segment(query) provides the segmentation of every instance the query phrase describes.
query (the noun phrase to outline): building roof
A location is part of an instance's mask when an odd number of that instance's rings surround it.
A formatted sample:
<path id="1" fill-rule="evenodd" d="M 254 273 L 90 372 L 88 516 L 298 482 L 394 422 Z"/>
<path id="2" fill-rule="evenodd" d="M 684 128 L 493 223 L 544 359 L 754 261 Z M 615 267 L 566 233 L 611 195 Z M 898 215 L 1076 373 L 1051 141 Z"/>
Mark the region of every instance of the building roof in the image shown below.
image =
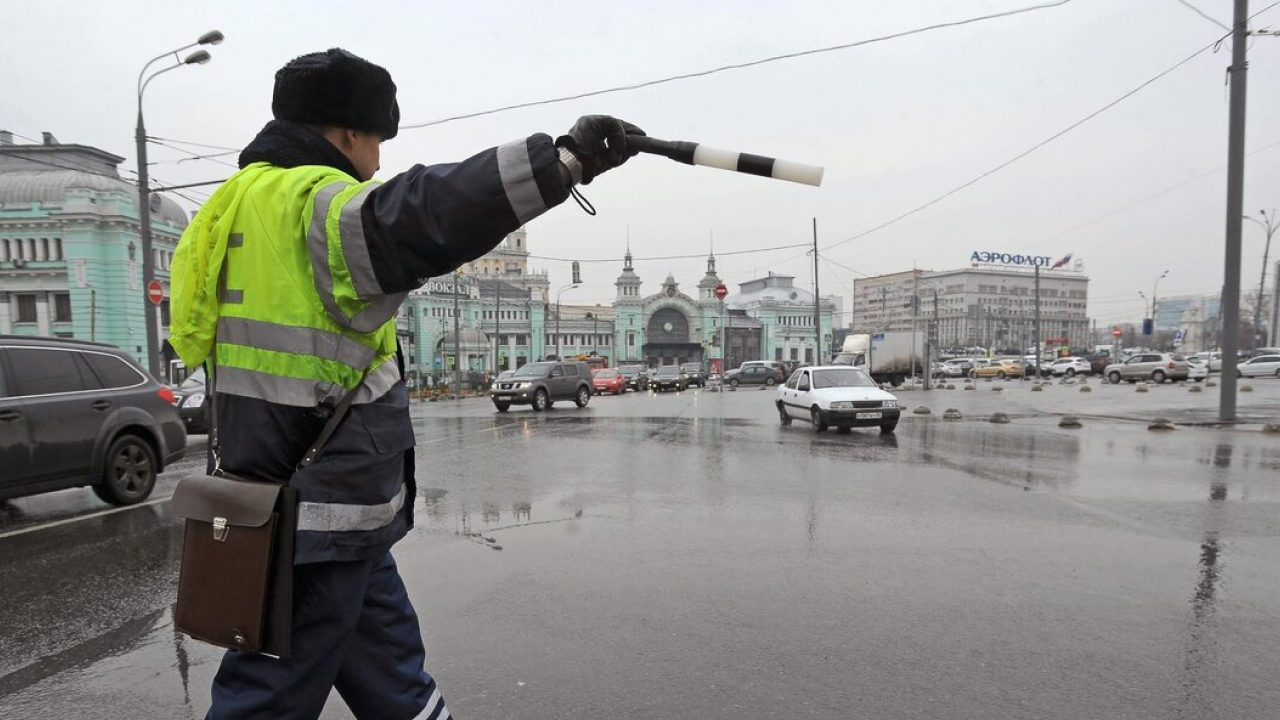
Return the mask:
<path id="1" fill-rule="evenodd" d="M 777 275 L 770 273 L 767 277 L 749 281 L 739 285 L 740 291 L 726 297 L 725 302 L 731 308 L 743 308 L 757 306 L 791 306 L 812 308 L 814 304 L 814 296 L 812 292 L 800 287 L 793 286 L 793 276 Z"/>
<path id="2" fill-rule="evenodd" d="M 46 171 L 20 171 L 0 173 L 0 207 L 8 209 L 38 204 L 47 208 L 61 206 L 67 201 L 68 190 L 81 189 L 97 193 L 118 192 L 125 196 L 136 209 L 137 186 L 124 180 L 95 173 L 71 170 L 50 170 Z M 177 203 L 159 193 L 152 196 L 153 217 L 171 226 L 181 229 L 187 227 L 189 220 L 187 214 Z"/>

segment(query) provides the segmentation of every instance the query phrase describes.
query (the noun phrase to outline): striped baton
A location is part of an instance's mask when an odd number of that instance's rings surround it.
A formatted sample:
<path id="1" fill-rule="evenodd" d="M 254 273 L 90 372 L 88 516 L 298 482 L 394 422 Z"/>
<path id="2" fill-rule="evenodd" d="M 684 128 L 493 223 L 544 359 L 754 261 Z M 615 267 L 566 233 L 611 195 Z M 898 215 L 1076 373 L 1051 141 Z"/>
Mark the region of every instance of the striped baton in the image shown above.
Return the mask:
<path id="1" fill-rule="evenodd" d="M 705 166 L 816 186 L 820 186 L 825 168 L 757 155 L 709 147 L 695 143 L 683 141 L 667 141 L 645 136 L 627 136 L 628 150 L 659 155 L 687 164 Z"/>

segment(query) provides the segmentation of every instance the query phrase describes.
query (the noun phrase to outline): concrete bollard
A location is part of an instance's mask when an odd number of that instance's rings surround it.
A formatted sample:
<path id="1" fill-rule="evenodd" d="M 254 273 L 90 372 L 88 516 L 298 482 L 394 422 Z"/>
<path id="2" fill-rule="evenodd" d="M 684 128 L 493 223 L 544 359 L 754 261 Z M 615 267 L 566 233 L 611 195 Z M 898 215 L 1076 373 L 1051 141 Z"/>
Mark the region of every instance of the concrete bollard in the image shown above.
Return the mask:
<path id="1" fill-rule="evenodd" d="M 1238 389 L 1239 392 L 1253 392 L 1254 389 L 1252 385 L 1241 385 Z"/>
<path id="2" fill-rule="evenodd" d="M 1202 392 L 1202 389 L 1200 385 L 1193 385 L 1188 388 L 1188 392 L 1197 393 Z"/>
<path id="3" fill-rule="evenodd" d="M 1174 425 L 1168 420 L 1164 418 L 1157 418 L 1151 422 L 1148 427 L 1149 430 L 1162 431 L 1175 429 Z"/>
<path id="4" fill-rule="evenodd" d="M 1030 390 L 1034 392 L 1039 392 L 1043 391 L 1043 387 L 1039 383 L 1035 383 L 1031 386 Z"/>
<path id="5" fill-rule="evenodd" d="M 1149 391 L 1149 386 L 1145 383 L 1138 383 L 1135 388 L 1135 392 L 1144 393 Z"/>
<path id="6" fill-rule="evenodd" d="M 944 420 L 958 420 L 962 419 L 962 414 L 957 408 L 948 408 L 943 415 Z M 1280 428 L 1279 424 L 1276 428 Z"/>
<path id="7" fill-rule="evenodd" d="M 967 391 L 973 391 L 976 389 L 974 385 L 970 384 L 966 384 L 963 389 Z"/>
<path id="8" fill-rule="evenodd" d="M 928 406 L 921 405 L 914 408 L 913 414 L 920 415 L 930 415 L 932 411 Z"/>
<path id="9" fill-rule="evenodd" d="M 1217 383 L 1211 380 L 1207 380 L 1203 383 L 1205 387 L 1216 387 Z"/>
<path id="10" fill-rule="evenodd" d="M 1273 435 L 1280 435 L 1280 423 L 1268 423 L 1263 426 L 1261 433 Z"/>
<path id="11" fill-rule="evenodd" d="M 1010 424 L 1010 418 L 1006 413 L 998 412 L 991 415 L 988 422 L 995 424 Z"/>
<path id="12" fill-rule="evenodd" d="M 1005 388 L 998 386 L 992 388 L 992 391 L 997 392 L 1002 392 Z"/>
<path id="13" fill-rule="evenodd" d="M 1078 428 L 1082 427 L 1082 424 L 1078 417 L 1073 415 L 1064 415 L 1058 424 L 1058 426 L 1062 428 Z"/>
<path id="14" fill-rule="evenodd" d="M 1079 388 L 1079 392 L 1091 392 L 1092 388 L 1086 384 L 1082 384 Z"/>
<path id="15" fill-rule="evenodd" d="M 948 384 L 944 386 L 946 390 L 955 390 L 956 386 L 953 384 Z"/>

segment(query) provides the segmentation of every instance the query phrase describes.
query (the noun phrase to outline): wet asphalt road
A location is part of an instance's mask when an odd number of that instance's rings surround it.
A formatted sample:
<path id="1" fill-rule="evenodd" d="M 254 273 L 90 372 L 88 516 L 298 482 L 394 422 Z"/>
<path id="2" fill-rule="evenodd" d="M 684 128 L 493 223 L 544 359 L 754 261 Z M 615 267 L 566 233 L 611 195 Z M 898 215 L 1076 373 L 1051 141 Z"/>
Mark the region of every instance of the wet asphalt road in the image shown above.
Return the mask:
<path id="1" fill-rule="evenodd" d="M 462 718 L 1276 718 L 1280 702 L 1280 439 L 1255 426 L 1149 432 L 1141 419 L 1164 415 L 1195 422 L 1217 397 L 1169 385 L 1138 395 L 1130 388 L 1054 386 L 1045 392 L 981 383 L 975 392 L 902 393 L 909 409 L 927 401 L 934 416 L 906 415 L 894 437 L 871 430 L 816 435 L 803 423 L 780 428 L 768 391 L 596 397 L 585 411 L 562 402 L 546 414 L 517 410 L 498 416 L 484 400 L 416 404 L 420 492 L 417 527 L 395 552 L 423 622 L 430 661 L 455 715 Z M 80 717 L 201 718 L 219 652 L 174 634 L 170 616 L 181 529 L 164 511 L 179 466 L 165 476 L 152 506 L 112 513 L 82 490 L 17 501 L 0 511 L 0 716 L 8 719 Z M 1280 382 L 1270 381 L 1240 400 L 1243 413 L 1280 419 Z M 1084 414 L 1084 429 L 1061 430 L 1052 411 Z M 1010 426 L 983 421 L 995 409 L 1014 416 Z M 961 408 L 965 421 L 940 420 L 944 407 Z M 336 696 L 324 717 L 350 717 Z"/>

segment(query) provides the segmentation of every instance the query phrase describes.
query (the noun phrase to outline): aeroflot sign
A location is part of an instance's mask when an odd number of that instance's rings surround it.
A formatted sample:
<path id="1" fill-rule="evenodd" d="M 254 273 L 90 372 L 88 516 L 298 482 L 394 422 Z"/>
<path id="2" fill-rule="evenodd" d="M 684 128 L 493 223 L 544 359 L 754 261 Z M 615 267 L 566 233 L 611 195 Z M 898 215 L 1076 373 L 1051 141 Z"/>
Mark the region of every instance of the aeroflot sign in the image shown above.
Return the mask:
<path id="1" fill-rule="evenodd" d="M 1070 254 L 1055 262 L 1052 256 L 1041 256 L 1003 253 L 986 251 L 974 251 L 971 256 L 971 263 L 999 264 L 1028 267 L 1048 267 L 1054 269 L 1063 267 L 1072 259 Z"/>

